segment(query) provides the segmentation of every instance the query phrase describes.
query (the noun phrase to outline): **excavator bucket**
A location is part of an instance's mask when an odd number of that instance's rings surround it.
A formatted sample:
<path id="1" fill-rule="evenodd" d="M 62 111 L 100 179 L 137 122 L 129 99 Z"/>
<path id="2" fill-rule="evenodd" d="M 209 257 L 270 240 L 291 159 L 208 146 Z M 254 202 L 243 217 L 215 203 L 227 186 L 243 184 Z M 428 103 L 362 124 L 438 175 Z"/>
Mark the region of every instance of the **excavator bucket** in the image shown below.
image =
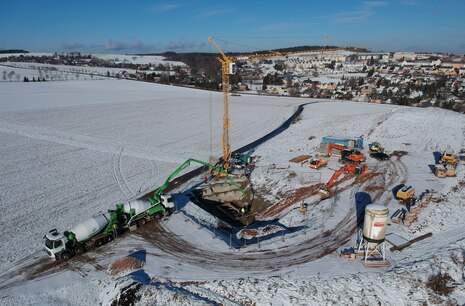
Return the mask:
<path id="1" fill-rule="evenodd" d="M 330 196 L 330 194 L 329 190 L 323 187 L 324 188 L 320 188 L 318 191 L 320 195 L 322 198 L 326 198 Z"/>

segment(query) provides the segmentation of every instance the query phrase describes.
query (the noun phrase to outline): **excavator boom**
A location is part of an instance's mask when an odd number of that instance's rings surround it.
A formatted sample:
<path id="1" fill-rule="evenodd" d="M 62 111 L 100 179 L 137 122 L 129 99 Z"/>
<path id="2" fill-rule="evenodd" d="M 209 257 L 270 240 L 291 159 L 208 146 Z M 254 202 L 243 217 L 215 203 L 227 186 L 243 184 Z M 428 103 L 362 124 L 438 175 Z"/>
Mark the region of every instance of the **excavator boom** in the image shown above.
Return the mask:
<path id="1" fill-rule="evenodd" d="M 330 143 L 328 146 L 328 156 L 332 156 L 333 152 L 331 151 L 334 149 L 340 150 L 341 152 L 347 148 L 345 146 L 333 143 Z"/>
<path id="2" fill-rule="evenodd" d="M 335 172 L 323 188 L 319 190 L 320 194 L 323 196 L 328 196 L 329 194 L 330 189 L 335 185 L 339 177 L 344 174 L 361 175 L 365 174 L 368 170 L 368 168 L 366 165 L 360 166 L 358 166 L 354 164 L 348 164 L 346 165 Z"/>

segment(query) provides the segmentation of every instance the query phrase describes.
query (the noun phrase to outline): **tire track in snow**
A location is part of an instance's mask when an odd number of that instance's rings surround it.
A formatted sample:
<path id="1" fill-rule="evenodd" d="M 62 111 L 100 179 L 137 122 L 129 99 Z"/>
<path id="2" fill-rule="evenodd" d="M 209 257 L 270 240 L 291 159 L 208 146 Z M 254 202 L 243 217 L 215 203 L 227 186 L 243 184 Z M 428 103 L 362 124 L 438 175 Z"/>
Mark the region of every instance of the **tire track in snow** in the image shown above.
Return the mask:
<path id="1" fill-rule="evenodd" d="M 401 158 L 402 157 L 398 156 L 396 165 L 399 165 L 396 167 L 400 174 L 399 176 L 401 179 L 400 183 L 404 185 L 407 181 L 409 177 L 408 168 L 402 160 L 401 162 Z"/>
<path id="2" fill-rule="evenodd" d="M 397 108 L 396 108 L 380 116 L 380 118 L 369 130 L 366 137 L 370 137 L 373 132 L 386 121 L 399 109 Z"/>
<path id="3" fill-rule="evenodd" d="M 59 144 L 73 146 L 101 152 L 114 154 L 115 150 L 120 150 L 121 145 L 117 143 L 112 139 L 100 138 L 55 130 L 38 126 L 32 126 L 15 122 L 8 116 L 1 114 L 0 121 L 0 132 L 26 137 L 33 139 L 46 141 Z M 142 159 L 155 159 L 158 161 L 170 163 L 178 163 L 184 161 L 185 157 L 181 154 L 173 152 L 164 152 L 159 149 L 155 150 L 147 146 L 133 144 L 130 148 L 126 148 L 124 155 Z"/>
<path id="4" fill-rule="evenodd" d="M 134 192 L 131 190 L 126 181 L 123 174 L 121 165 L 123 152 L 124 150 L 124 146 L 121 146 L 119 150 L 114 154 L 113 161 L 113 177 L 118 186 L 118 187 L 123 194 L 126 198 L 130 198 L 134 196 Z"/>
<path id="5" fill-rule="evenodd" d="M 227 297 L 213 291 L 207 288 L 201 287 L 197 285 L 191 284 L 190 284 L 186 286 L 181 286 L 185 289 L 196 294 L 204 297 L 208 297 L 210 299 L 215 298 L 215 306 L 220 300 L 221 304 L 221 305 L 228 306 L 230 305 L 235 306 L 240 306 L 241 304 L 232 300 Z"/>
<path id="6" fill-rule="evenodd" d="M 149 183 L 153 180 L 157 179 L 159 179 L 160 175 L 160 169 L 158 163 L 154 163 L 154 161 L 152 160 L 148 160 L 150 164 L 150 177 L 142 183 L 138 190 L 138 194 L 141 194 L 147 192 L 145 191 L 150 191 L 147 189 L 151 188 L 151 184 Z M 157 173 L 155 176 L 155 164 L 157 168 Z"/>
<path id="7" fill-rule="evenodd" d="M 373 187 L 383 187 L 382 192 L 376 194 L 374 200 L 378 201 L 381 205 L 387 206 L 393 197 L 391 192 L 386 193 L 385 191 L 392 190 L 396 184 L 402 184 L 408 181 L 408 169 L 404 163 L 400 159 L 402 158 L 397 155 L 395 160 L 389 159 L 386 164 L 384 163 L 378 165 L 374 168 L 374 172 L 379 170 L 380 176 L 379 182 L 377 184 L 373 184 Z"/>
<path id="8" fill-rule="evenodd" d="M 350 240 L 357 227 L 355 207 L 352 205 L 342 219 L 334 228 L 326 230 L 312 237 L 308 237 L 298 244 L 286 244 L 271 250 L 251 251 L 246 253 L 240 252 L 222 252 L 207 250 L 193 244 L 182 237 L 175 235 L 161 222 L 153 222 L 128 235 L 136 239 L 147 240 L 166 255 L 180 261 L 190 263 L 195 266 L 200 266 L 223 273 L 240 270 L 248 273 L 278 271 L 284 268 L 312 261 L 335 251 L 342 245 Z M 250 144 L 238 150 L 240 151 L 255 147 L 283 131 L 290 125 L 290 121 L 286 121 L 282 126 Z M 27 279 L 39 277 L 60 271 L 62 267 L 70 267 L 64 264 L 59 267 L 55 265 L 50 268 L 37 269 L 26 274 Z M 93 262 L 103 259 L 107 255 L 99 251 L 91 251 L 87 254 L 92 257 Z M 114 166 L 120 164 L 120 157 L 124 148 L 114 154 Z M 200 172 L 196 169 L 176 182 L 187 181 L 192 178 L 191 173 Z M 79 259 L 77 263 L 72 261 L 66 263 L 78 269 L 82 266 Z M 296 112 L 290 119 L 296 116 L 301 112 Z"/>
<path id="9" fill-rule="evenodd" d="M 166 255 L 183 262 L 215 271 L 222 272 L 238 270 L 254 273 L 259 272 L 277 271 L 284 268 L 312 261 L 335 251 L 343 244 L 350 240 L 357 227 L 356 219 L 355 207 L 351 206 L 347 213 L 336 226 L 335 228 L 328 229 L 317 235 L 303 241 L 298 244 L 287 244 L 271 250 L 255 251 L 251 251 L 246 253 L 228 252 L 218 252 L 204 249 L 191 243 L 180 236 L 174 234 L 162 223 L 155 223 L 140 229 L 132 234 L 142 239 L 146 240 L 162 251 Z"/>

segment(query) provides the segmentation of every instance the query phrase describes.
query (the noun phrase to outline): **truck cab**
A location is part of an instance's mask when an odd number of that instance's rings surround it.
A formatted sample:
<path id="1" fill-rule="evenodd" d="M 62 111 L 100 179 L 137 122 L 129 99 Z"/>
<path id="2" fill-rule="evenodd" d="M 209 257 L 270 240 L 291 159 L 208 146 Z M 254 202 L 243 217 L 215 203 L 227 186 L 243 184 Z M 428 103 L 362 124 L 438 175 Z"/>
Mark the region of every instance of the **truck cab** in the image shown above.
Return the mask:
<path id="1" fill-rule="evenodd" d="M 174 201 L 171 195 L 169 194 L 162 194 L 161 193 L 160 198 L 161 203 L 166 209 L 171 210 L 175 207 Z"/>
<path id="2" fill-rule="evenodd" d="M 44 236 L 44 249 L 48 256 L 56 260 L 63 259 L 69 259 L 65 257 L 71 255 L 66 250 L 66 246 L 67 240 L 65 236 L 57 231 L 57 229 L 53 229 L 48 233 Z"/>

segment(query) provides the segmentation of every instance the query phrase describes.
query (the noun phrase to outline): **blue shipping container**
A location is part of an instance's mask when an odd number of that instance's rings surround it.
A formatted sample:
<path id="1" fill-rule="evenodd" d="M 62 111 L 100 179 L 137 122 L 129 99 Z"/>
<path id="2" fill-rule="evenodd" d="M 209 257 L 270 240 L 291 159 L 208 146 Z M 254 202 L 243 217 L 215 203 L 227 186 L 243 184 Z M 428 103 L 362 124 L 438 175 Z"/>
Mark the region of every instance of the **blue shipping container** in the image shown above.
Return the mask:
<path id="1" fill-rule="evenodd" d="M 333 136 L 327 136 L 322 138 L 322 143 L 334 143 L 342 145 L 348 147 L 346 148 L 351 148 L 362 149 L 363 147 L 363 137 L 353 137 Z"/>

